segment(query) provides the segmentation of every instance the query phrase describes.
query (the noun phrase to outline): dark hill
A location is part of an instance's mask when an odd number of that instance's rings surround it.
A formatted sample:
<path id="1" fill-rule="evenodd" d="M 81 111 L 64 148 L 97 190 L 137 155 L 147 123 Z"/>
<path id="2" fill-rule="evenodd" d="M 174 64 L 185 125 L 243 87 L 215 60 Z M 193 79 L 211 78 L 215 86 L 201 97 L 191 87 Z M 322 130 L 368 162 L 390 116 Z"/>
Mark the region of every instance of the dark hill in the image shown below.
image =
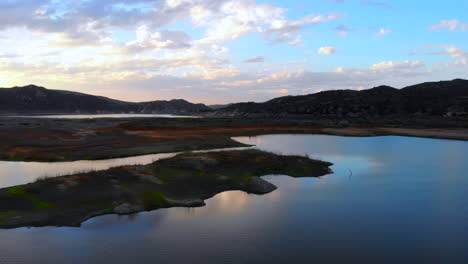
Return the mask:
<path id="1" fill-rule="evenodd" d="M 396 89 L 388 86 L 381 86 L 366 90 L 359 91 L 351 90 L 332 90 L 308 95 L 279 97 L 263 103 L 243 103 L 235 104 L 216 110 L 216 116 L 279 116 L 300 115 L 321 118 L 364 118 L 386 116 L 452 116 L 456 115 L 463 116 L 468 112 L 468 80 L 457 79 L 452 81 L 447 81 L 424 83 L 400 89 Z"/>
<path id="2" fill-rule="evenodd" d="M 159 101 L 136 103 L 115 100 L 103 97 L 68 91 L 56 90 L 51 90 L 41 87 L 32 85 L 22 87 L 6 88 L 0 89 L 0 113 L 5 114 L 53 114 L 57 113 L 62 114 L 71 114 L 120 113 L 147 113 L 170 114 L 190 114 L 206 112 L 212 109 L 202 104 L 193 104 L 183 100 Z"/>

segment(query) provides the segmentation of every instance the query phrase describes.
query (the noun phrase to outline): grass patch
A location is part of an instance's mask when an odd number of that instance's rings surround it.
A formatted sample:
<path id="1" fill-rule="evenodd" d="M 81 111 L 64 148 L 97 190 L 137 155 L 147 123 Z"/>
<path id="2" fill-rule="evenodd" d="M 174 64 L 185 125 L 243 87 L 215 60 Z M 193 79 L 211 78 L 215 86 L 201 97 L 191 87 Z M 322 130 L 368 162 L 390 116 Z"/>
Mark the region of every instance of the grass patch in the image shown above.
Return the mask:
<path id="1" fill-rule="evenodd" d="M 53 208 L 54 206 L 52 203 L 40 200 L 33 194 L 27 192 L 26 187 L 25 185 L 21 185 L 19 186 L 15 186 L 10 188 L 5 192 L 9 195 L 16 196 L 21 196 L 30 201 L 37 209 L 44 210 L 48 210 Z"/>
<path id="2" fill-rule="evenodd" d="M 196 175 L 200 177 L 204 177 L 213 176 L 213 177 L 215 176 L 211 175 L 204 171 L 200 171 L 196 172 Z"/>
<path id="3" fill-rule="evenodd" d="M 29 199 L 32 204 L 38 209 L 43 210 L 47 210 L 51 209 L 55 207 L 55 205 L 49 202 L 38 200 L 37 198 L 31 197 Z"/>
<path id="4" fill-rule="evenodd" d="M 173 177 L 180 175 L 185 175 L 189 173 L 187 170 L 181 169 L 170 168 L 162 166 L 156 166 L 154 172 L 155 176 L 159 179 L 164 183 L 166 183 L 168 182 L 170 177 L 172 176 Z"/>
<path id="5" fill-rule="evenodd" d="M 114 213 L 114 207 L 112 206 L 110 207 L 108 207 L 102 210 L 104 211 L 101 211 L 105 214 L 110 214 Z"/>
<path id="6" fill-rule="evenodd" d="M 17 186 L 11 187 L 5 192 L 9 195 L 22 195 L 26 194 L 26 189 L 24 185 L 19 185 L 21 186 Z"/>
<path id="7" fill-rule="evenodd" d="M 138 193 L 138 197 L 142 203 L 145 209 L 163 208 L 166 207 L 170 206 L 170 204 L 167 199 L 165 195 L 161 192 L 157 191 L 144 191 Z"/>
<path id="8" fill-rule="evenodd" d="M 0 215 L 0 224 L 4 224 L 8 223 L 9 220 L 14 217 L 22 215 L 18 212 L 14 211 L 8 211 L 6 212 L 1 212 Z"/>

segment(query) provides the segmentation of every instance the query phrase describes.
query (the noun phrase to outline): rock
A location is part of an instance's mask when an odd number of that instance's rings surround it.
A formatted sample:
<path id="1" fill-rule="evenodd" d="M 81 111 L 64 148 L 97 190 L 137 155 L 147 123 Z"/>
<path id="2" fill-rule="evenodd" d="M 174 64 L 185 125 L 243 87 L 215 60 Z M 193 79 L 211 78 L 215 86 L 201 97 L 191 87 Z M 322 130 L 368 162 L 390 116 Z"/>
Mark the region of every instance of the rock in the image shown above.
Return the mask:
<path id="1" fill-rule="evenodd" d="M 117 214 L 129 214 L 139 212 L 143 210 L 143 207 L 139 206 L 141 205 L 137 205 L 126 203 L 125 203 L 118 206 L 113 209 L 113 212 Z"/>
<path id="2" fill-rule="evenodd" d="M 175 200 L 166 198 L 166 200 L 174 206 L 187 207 L 197 207 L 204 206 L 205 204 L 205 202 L 201 199 L 195 199 L 179 200 Z"/>
<path id="3" fill-rule="evenodd" d="M 252 178 L 245 186 L 248 192 L 259 194 L 264 194 L 269 193 L 277 189 L 278 188 L 274 185 L 258 177 L 252 177 Z"/>

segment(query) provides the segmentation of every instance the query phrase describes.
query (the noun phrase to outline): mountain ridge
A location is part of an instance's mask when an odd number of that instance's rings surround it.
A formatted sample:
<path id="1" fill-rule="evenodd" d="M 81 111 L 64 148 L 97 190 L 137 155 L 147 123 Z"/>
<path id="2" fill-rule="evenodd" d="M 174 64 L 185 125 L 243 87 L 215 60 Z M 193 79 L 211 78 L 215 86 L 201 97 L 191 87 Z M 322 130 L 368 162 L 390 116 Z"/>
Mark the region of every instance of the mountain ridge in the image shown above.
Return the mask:
<path id="1" fill-rule="evenodd" d="M 305 95 L 278 97 L 262 103 L 249 102 L 233 104 L 215 111 L 214 116 L 249 116 L 253 117 L 292 116 L 304 116 L 320 118 L 362 118 L 392 116 L 466 116 L 468 111 L 468 80 L 456 79 L 451 81 L 427 82 L 398 89 L 385 85 L 359 91 L 355 90 L 331 90 Z"/>
<path id="2" fill-rule="evenodd" d="M 211 108 L 203 104 L 194 104 L 182 99 L 173 99 L 168 101 L 160 100 L 134 103 L 118 100 L 102 96 L 91 95 L 72 91 L 62 90 L 54 90 L 35 85 L 29 85 L 25 86 L 17 86 L 10 88 L 0 88 L 0 113 L 5 114 L 84 114 L 129 113 L 160 114 L 197 114 L 211 111 Z"/>
<path id="3" fill-rule="evenodd" d="M 202 104 L 194 104 L 183 99 L 161 100 L 142 102 L 128 102 L 105 97 L 64 90 L 53 90 L 35 85 L 0 89 L 0 114 L 101 114 L 110 113 L 173 114 L 196 114 L 219 117 L 285 117 L 289 116 L 313 118 L 330 118 L 334 119 L 417 116 L 443 116 L 447 117 L 462 116 L 468 116 L 468 80 L 456 79 L 449 81 L 427 82 L 409 86 L 399 89 L 385 85 L 359 91 L 355 90 L 329 90 L 312 94 L 292 96 L 292 95 L 275 98 L 262 103 L 246 102 L 214 106 L 209 106 Z"/>

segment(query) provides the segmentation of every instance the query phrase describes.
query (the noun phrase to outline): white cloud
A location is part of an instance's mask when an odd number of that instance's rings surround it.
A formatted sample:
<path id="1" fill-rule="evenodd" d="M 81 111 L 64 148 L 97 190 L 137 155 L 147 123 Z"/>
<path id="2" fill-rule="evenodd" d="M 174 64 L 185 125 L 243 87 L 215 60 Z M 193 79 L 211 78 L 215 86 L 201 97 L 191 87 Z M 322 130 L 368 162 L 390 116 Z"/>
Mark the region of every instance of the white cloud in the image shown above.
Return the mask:
<path id="1" fill-rule="evenodd" d="M 227 47 L 221 46 L 214 44 L 215 45 L 211 45 L 211 50 L 213 54 L 218 55 L 224 55 L 228 53 L 229 51 L 229 49 Z"/>
<path id="2" fill-rule="evenodd" d="M 170 30 L 153 31 L 149 30 L 147 25 L 143 25 L 138 27 L 136 31 L 136 40 L 128 42 L 125 46 L 126 52 L 134 53 L 138 53 L 146 51 L 156 50 L 161 49 L 188 49 L 193 45 L 193 41 L 191 37 L 184 32 L 178 30 L 168 31 Z"/>
<path id="3" fill-rule="evenodd" d="M 325 16 L 323 15 L 309 15 L 298 20 L 294 21 L 288 21 L 284 19 L 277 19 L 272 21 L 269 27 L 262 32 L 273 42 L 284 42 L 290 45 L 300 45 L 301 42 L 298 33 L 307 25 L 312 24 L 316 24 L 332 20 L 338 19 L 342 17 L 342 15 L 337 13 L 333 13 Z"/>
<path id="4" fill-rule="evenodd" d="M 468 65 L 468 52 L 462 48 L 458 46 L 454 45 L 430 45 L 416 48 L 411 54 L 412 55 L 423 54 L 430 55 L 443 56 L 447 56 L 455 59 L 450 63 L 458 65 Z"/>
<path id="5" fill-rule="evenodd" d="M 287 20 L 285 15 L 287 10 L 268 3 L 260 3 L 254 0 L 163 0 L 159 1 L 141 0 L 124 1 L 120 0 L 92 0 L 82 1 L 28 0 L 19 2 L 4 1 L 0 3 L 0 30 L 15 27 L 24 27 L 31 31 L 45 33 L 56 34 L 58 38 L 56 43 L 69 46 L 101 45 L 112 40 L 112 31 L 116 29 L 132 30 L 142 26 L 151 34 L 173 34 L 160 29 L 178 22 L 189 19 L 195 27 L 204 28 L 205 36 L 200 42 L 214 44 L 225 41 L 231 40 L 248 33 L 257 32 L 263 33 L 273 41 L 289 43 L 297 45 L 298 34 L 307 24 L 315 24 L 338 18 L 339 14 L 321 15 L 308 15 L 301 19 L 294 21 Z M 168 42 L 160 44 L 160 38 L 166 42 L 165 36 L 156 36 L 157 44 L 169 47 L 173 46 L 186 45 L 185 39 L 181 44 L 171 39 L 179 36 L 170 36 Z"/>
<path id="6" fill-rule="evenodd" d="M 337 48 L 333 47 L 320 47 L 317 52 L 317 54 L 324 55 L 329 55 L 334 54 L 338 51 Z"/>
<path id="7" fill-rule="evenodd" d="M 468 24 L 466 23 L 462 23 L 461 21 L 454 19 L 452 20 L 443 20 L 441 21 L 437 24 L 430 27 L 428 28 L 431 30 L 439 30 L 446 29 L 450 31 L 460 30 L 461 31 L 467 31 L 468 29 Z"/>
<path id="8" fill-rule="evenodd" d="M 377 36 L 381 36 L 386 35 L 392 33 L 392 30 L 388 30 L 388 29 L 381 28 L 378 33 L 376 33 Z"/>
<path id="9" fill-rule="evenodd" d="M 407 60 L 405 61 L 398 62 L 394 61 L 386 61 L 374 64 L 368 69 L 375 71 L 394 71 L 399 70 L 397 71 L 405 70 L 409 70 L 421 68 L 424 68 L 426 65 L 424 61 L 411 61 Z"/>
<path id="10" fill-rule="evenodd" d="M 346 69 L 343 67 L 337 67 L 334 71 L 334 72 L 339 73 L 345 72 Z"/>
<path id="11" fill-rule="evenodd" d="M 341 18 L 340 14 L 310 14 L 294 19 L 288 19 L 288 10 L 263 1 L 247 0 L 91 0 L 82 1 L 26 0 L 22 1 L 0 1 L 0 81 L 3 87 L 33 83 L 55 89 L 69 89 L 137 101 L 183 97 L 193 101 L 215 102 L 263 100 L 284 94 L 301 94 L 307 91 L 338 89 L 352 89 L 383 84 L 398 85 L 430 80 L 441 76 L 433 73 L 428 74 L 428 66 L 423 61 L 381 62 L 369 67 L 356 69 L 349 65 L 344 65 L 331 72 L 314 72 L 306 70 L 312 61 L 308 60 L 270 63 L 261 56 L 245 60 L 259 64 L 243 64 L 236 54 L 230 54 L 235 46 L 227 42 L 249 34 L 257 34 L 270 44 L 279 43 L 298 46 L 302 45 L 301 37 L 311 32 L 303 32 L 309 27 Z M 445 71 L 444 78 L 451 75 L 453 69 L 467 62 L 466 51 L 457 46 L 439 46 L 422 51 L 451 58 L 452 62 Z M 337 53 L 337 49 L 333 47 L 323 47 L 316 52 L 325 55 Z M 342 37 L 352 30 L 344 26 L 334 28 Z M 117 39 L 116 30 L 128 35 L 123 39 Z M 386 29 L 381 29 L 379 36 L 391 33 Z M 237 68 L 229 59 L 240 64 L 244 69 Z M 465 73 L 454 77 L 468 77 Z M 188 31 L 189 27 L 195 27 L 195 31 Z M 328 25 L 330 29 L 337 25 Z"/>
<path id="12" fill-rule="evenodd" d="M 57 74 L 44 75 L 40 84 L 47 78 L 80 81 L 85 74 L 101 77 L 106 80 L 136 77 L 143 78 L 157 74 L 168 74 L 182 76 L 195 76 L 206 79 L 211 79 L 223 76 L 228 77 L 239 74 L 239 70 L 225 59 L 220 57 L 228 54 L 229 50 L 223 43 L 249 33 L 263 34 L 271 42 L 282 42 L 292 45 L 300 45 L 300 32 L 308 25 L 320 23 L 338 18 L 338 14 L 322 15 L 309 15 L 297 20 L 290 21 L 286 17 L 287 10 L 268 3 L 263 3 L 253 0 L 163 0 L 159 1 L 141 0 L 92 0 L 82 1 L 27 0 L 25 1 L 0 1 L 0 47 L 3 72 L 8 71 L 11 76 L 28 76 L 21 73 L 13 74 L 19 67 L 31 72 L 48 64 Z M 184 31 L 170 29 L 170 26 L 181 21 L 190 21 L 194 27 L 202 28 L 202 36 L 195 39 Z M 120 40 L 116 39 L 115 31 L 134 33 L 134 39 Z M 73 46 L 73 52 L 70 52 L 69 46 Z"/>
<path id="13" fill-rule="evenodd" d="M 302 69 L 294 70 L 250 72 L 242 72 L 220 60 L 215 61 L 211 60 L 204 55 L 195 54 L 187 55 L 176 60 L 169 58 L 134 59 L 119 63 L 95 64 L 91 61 L 82 63 L 73 67 L 65 68 L 59 64 L 40 64 L 32 65 L 0 63 L 0 80 L 5 80 L 5 68 L 10 70 L 9 76 L 22 75 L 26 81 L 18 84 L 39 83 L 50 88 L 79 90 L 129 100 L 139 101 L 155 99 L 167 99 L 183 97 L 194 102 L 217 103 L 223 103 L 245 101 L 262 101 L 287 94 L 293 95 L 311 93 L 318 90 L 347 89 L 356 89 L 369 88 L 384 84 L 396 87 L 400 87 L 420 82 L 441 79 L 440 72 L 431 70 L 423 61 L 389 61 L 377 63 L 367 68 L 347 68 L 341 67 L 331 72 L 315 72 Z M 181 67 L 185 65 L 193 71 L 180 75 L 175 71 L 167 74 L 167 69 Z M 450 78 L 445 69 L 443 73 L 444 78 Z M 453 73 L 452 78 L 463 77 Z M 51 75 L 56 79 L 51 81 Z"/>

